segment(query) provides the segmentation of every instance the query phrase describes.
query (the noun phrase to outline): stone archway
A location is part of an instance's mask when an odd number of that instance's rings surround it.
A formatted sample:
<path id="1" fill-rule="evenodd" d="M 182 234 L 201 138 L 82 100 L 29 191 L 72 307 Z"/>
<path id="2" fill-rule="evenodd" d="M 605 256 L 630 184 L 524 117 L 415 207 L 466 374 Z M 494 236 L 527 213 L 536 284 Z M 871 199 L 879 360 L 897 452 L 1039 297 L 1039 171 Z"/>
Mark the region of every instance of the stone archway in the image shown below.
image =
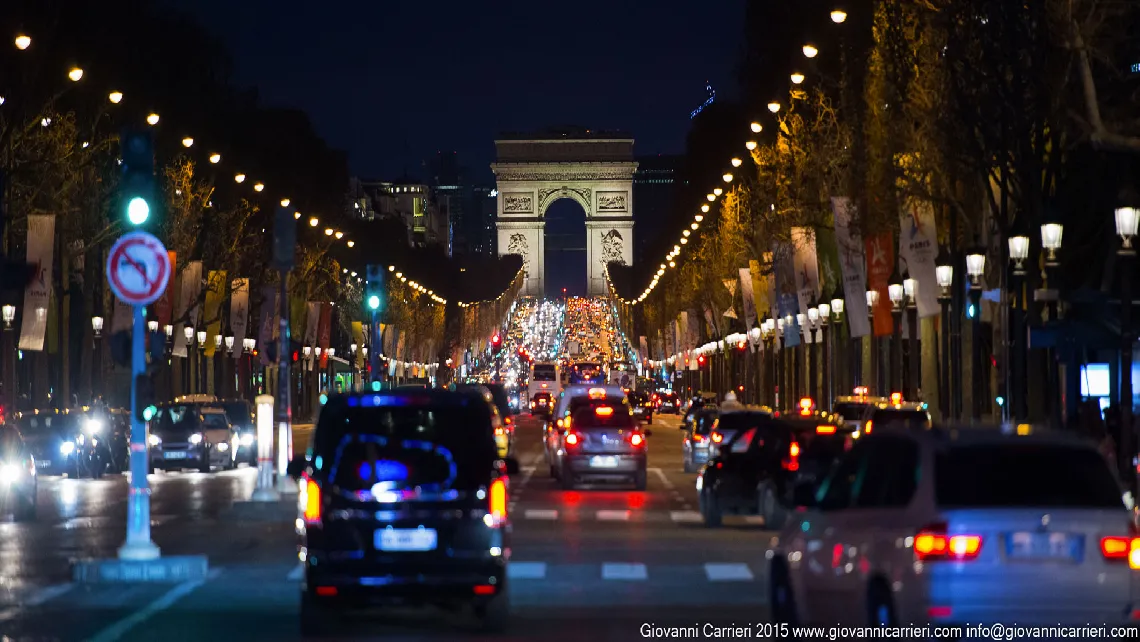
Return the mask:
<path id="1" fill-rule="evenodd" d="M 525 272 L 524 295 L 543 296 L 545 284 L 545 214 L 551 204 L 564 197 L 578 202 L 586 214 L 587 291 L 590 296 L 605 294 L 604 268 L 608 262 L 632 263 L 633 246 L 633 174 L 637 167 L 633 157 L 633 139 L 624 134 L 573 129 L 507 136 L 496 141 L 496 162 L 492 164 L 498 195 L 496 219 L 499 254 L 521 254 Z"/>

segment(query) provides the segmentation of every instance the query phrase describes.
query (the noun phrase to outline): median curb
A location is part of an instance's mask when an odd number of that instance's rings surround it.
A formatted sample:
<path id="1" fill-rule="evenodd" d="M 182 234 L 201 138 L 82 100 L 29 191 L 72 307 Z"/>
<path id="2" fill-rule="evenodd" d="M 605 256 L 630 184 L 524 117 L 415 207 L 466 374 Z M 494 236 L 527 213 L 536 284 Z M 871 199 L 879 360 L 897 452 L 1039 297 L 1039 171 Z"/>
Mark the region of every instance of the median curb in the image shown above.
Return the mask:
<path id="1" fill-rule="evenodd" d="M 170 556 L 145 561 L 110 559 L 98 559 L 80 560 L 73 563 L 72 570 L 73 580 L 78 583 L 96 584 L 119 583 L 180 583 L 190 581 L 202 581 L 206 579 L 209 571 L 208 559 L 204 556 Z"/>

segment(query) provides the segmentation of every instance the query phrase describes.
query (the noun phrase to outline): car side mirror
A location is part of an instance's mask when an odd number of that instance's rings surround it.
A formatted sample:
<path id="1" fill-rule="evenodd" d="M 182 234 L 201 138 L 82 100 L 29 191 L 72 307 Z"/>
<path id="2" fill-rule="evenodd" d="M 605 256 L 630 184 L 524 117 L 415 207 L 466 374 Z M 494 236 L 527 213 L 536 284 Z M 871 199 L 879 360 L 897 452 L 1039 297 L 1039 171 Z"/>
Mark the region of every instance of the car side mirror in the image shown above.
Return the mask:
<path id="1" fill-rule="evenodd" d="M 815 507 L 817 503 L 816 500 L 817 486 L 813 483 L 808 483 L 804 482 L 796 485 L 793 489 L 793 501 L 796 507 L 803 507 L 808 508 Z"/>
<path id="2" fill-rule="evenodd" d="M 514 457 L 508 457 L 504 459 L 507 476 L 518 474 L 520 468 L 518 460 Z"/>
<path id="3" fill-rule="evenodd" d="M 290 461 L 287 467 L 287 475 L 295 480 L 299 480 L 307 467 L 308 463 L 305 457 L 300 454 Z"/>

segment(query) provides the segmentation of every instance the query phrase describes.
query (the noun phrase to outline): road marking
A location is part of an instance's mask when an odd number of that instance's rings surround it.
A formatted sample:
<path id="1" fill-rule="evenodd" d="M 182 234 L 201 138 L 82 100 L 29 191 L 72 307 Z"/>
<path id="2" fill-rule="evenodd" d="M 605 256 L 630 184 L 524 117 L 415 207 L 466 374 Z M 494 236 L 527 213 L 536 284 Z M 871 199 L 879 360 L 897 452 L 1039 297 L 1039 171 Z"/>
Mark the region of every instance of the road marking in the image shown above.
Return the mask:
<path id="1" fill-rule="evenodd" d="M 292 570 L 291 570 L 286 579 L 289 581 L 300 581 L 304 576 L 304 566 L 299 564 Z"/>
<path id="2" fill-rule="evenodd" d="M 512 489 L 512 495 L 516 496 L 522 493 L 533 475 L 535 473 L 536 467 L 531 466 L 520 469 L 522 473 L 521 477 L 519 479 L 516 487 Z"/>
<path id="3" fill-rule="evenodd" d="M 596 519 L 600 521 L 628 521 L 630 516 L 630 510 L 600 510 L 596 512 Z"/>
<path id="4" fill-rule="evenodd" d="M 637 563 L 603 563 L 602 568 L 602 579 L 607 580 L 636 581 L 642 581 L 647 580 L 647 569 L 645 564 Z"/>
<path id="5" fill-rule="evenodd" d="M 525 519 L 553 521 L 558 519 L 560 513 L 556 510 L 550 509 L 527 509 L 524 514 Z"/>
<path id="6" fill-rule="evenodd" d="M 74 588 L 75 584 L 69 583 L 61 584 L 43 587 L 37 590 L 24 601 L 24 606 L 38 606 L 58 597 Z"/>
<path id="7" fill-rule="evenodd" d="M 507 574 L 509 579 L 543 579 L 546 575 L 547 566 L 545 562 L 511 562 L 507 568 Z"/>
<path id="8" fill-rule="evenodd" d="M 208 580 L 198 580 L 179 584 L 166 593 L 137 611 L 104 629 L 92 637 L 88 638 L 88 642 L 113 642 L 119 640 L 136 627 L 155 615 L 169 608 L 178 601 L 204 584 Z M 215 569 L 208 574 L 207 578 L 212 579 L 220 574 L 220 569 Z"/>
<path id="9" fill-rule="evenodd" d="M 750 581 L 754 580 L 754 575 L 746 563 L 704 563 L 704 569 L 708 580 L 713 582 L 724 581 Z"/>
<path id="10" fill-rule="evenodd" d="M 649 469 L 651 471 L 660 479 L 662 484 L 665 488 L 670 490 L 674 488 L 674 484 L 669 480 L 661 468 L 654 467 Z"/>
<path id="11" fill-rule="evenodd" d="M 744 522 L 749 525 L 766 525 L 766 521 L 763 516 L 753 515 L 745 515 L 744 518 Z"/>
<path id="12" fill-rule="evenodd" d="M 670 517 L 672 521 L 684 523 L 699 523 L 703 521 L 703 519 L 699 512 L 690 510 L 684 510 L 680 511 L 670 511 Z"/>

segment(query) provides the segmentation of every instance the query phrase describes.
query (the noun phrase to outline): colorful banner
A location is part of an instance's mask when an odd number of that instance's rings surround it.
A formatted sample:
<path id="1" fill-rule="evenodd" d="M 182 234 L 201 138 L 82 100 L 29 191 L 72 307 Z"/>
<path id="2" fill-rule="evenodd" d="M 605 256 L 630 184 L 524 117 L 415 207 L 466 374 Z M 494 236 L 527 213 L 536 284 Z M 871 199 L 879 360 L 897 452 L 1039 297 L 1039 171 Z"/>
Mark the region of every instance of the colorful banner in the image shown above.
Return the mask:
<path id="1" fill-rule="evenodd" d="M 198 314 L 198 297 L 201 291 L 202 261 L 195 261 L 187 264 L 180 274 L 180 285 L 175 313 L 175 318 L 180 320 L 174 327 L 172 354 L 184 358 L 188 356 L 187 345 L 184 328 L 186 324 L 180 321 L 188 317 L 190 327 L 195 328 Z"/>
<path id="2" fill-rule="evenodd" d="M 328 363 L 328 352 L 331 342 L 332 320 L 332 309 L 333 307 L 331 303 L 324 302 L 320 304 L 320 312 L 318 330 L 318 344 L 321 349 L 321 358 L 320 363 L 321 367 L 327 367 Z"/>
<path id="3" fill-rule="evenodd" d="M 362 349 L 365 345 L 362 321 L 351 321 L 351 327 L 352 341 L 357 345 L 357 349 L 352 357 L 352 360 L 356 368 L 363 368 L 364 362 L 364 351 Z"/>
<path id="4" fill-rule="evenodd" d="M 893 254 L 893 240 L 890 232 L 865 239 L 865 244 L 867 260 L 867 271 L 868 289 L 872 289 L 878 292 L 878 299 L 874 312 L 874 336 L 889 336 L 893 334 L 893 323 L 891 307 L 887 289 L 895 258 Z"/>
<path id="5" fill-rule="evenodd" d="M 165 333 L 165 326 L 171 324 L 173 316 L 174 298 L 176 279 L 171 278 L 166 288 L 158 300 L 154 303 L 154 309 L 160 332 Z M 172 274 L 178 274 L 177 269 L 176 252 L 170 251 L 168 254 L 170 262 Z"/>
<path id="6" fill-rule="evenodd" d="M 938 296 L 940 289 L 937 283 L 936 266 L 938 252 L 937 231 L 934 210 L 930 203 L 916 199 L 909 199 L 900 212 L 900 228 L 899 251 L 901 259 L 905 262 L 910 277 L 917 280 L 917 306 L 919 316 L 924 318 L 938 315 L 940 311 Z"/>
<path id="7" fill-rule="evenodd" d="M 247 335 L 249 320 L 249 279 L 239 278 L 232 281 L 231 285 L 229 330 L 234 338 L 233 357 L 238 360 L 243 352 L 244 339 Z"/>
<path id="8" fill-rule="evenodd" d="M 263 366 L 271 365 L 267 349 L 274 337 L 278 289 L 276 285 L 262 286 L 262 299 L 259 312 L 260 319 L 258 333 L 258 344 L 260 359 Z"/>
<path id="9" fill-rule="evenodd" d="M 794 250 L 793 256 L 798 303 L 798 312 L 807 315 L 809 308 L 816 307 L 820 294 L 819 269 L 815 235 L 813 230 L 801 227 L 792 227 L 791 232 L 791 238 Z M 804 334 L 805 342 L 810 344 L 815 341 L 816 331 L 809 331 Z"/>
<path id="10" fill-rule="evenodd" d="M 802 334 L 795 318 L 799 310 L 795 270 L 793 258 L 793 249 L 789 246 L 782 246 L 775 249 L 773 253 L 775 299 L 777 308 L 776 313 L 777 318 L 791 319 L 791 323 L 785 323 L 783 334 L 783 344 L 785 348 L 796 347 L 802 343 Z"/>
<path id="11" fill-rule="evenodd" d="M 647 341 L 647 337 L 642 334 L 639 338 L 639 342 L 640 360 L 644 362 L 646 360 L 650 358 L 649 355 Z"/>
<path id="12" fill-rule="evenodd" d="M 221 314 L 221 306 L 226 294 L 225 290 L 227 282 L 225 271 L 209 271 L 207 285 L 204 313 L 204 321 L 207 325 L 207 336 L 205 350 L 205 356 L 210 357 L 216 356 L 217 344 L 216 337 L 222 333 Z"/>
<path id="13" fill-rule="evenodd" d="M 859 231 L 852 226 L 856 208 L 849 197 L 832 197 L 831 201 L 835 219 L 835 229 L 836 243 L 840 258 L 840 268 L 842 275 L 845 306 L 845 315 L 851 337 L 856 338 L 866 336 L 871 332 L 868 307 L 866 301 L 867 275 L 864 245 Z"/>
<path id="14" fill-rule="evenodd" d="M 696 346 L 689 344 L 689 332 L 688 328 L 690 321 L 687 311 L 680 311 L 678 318 L 678 343 L 680 350 L 687 351 Z"/>
<path id="15" fill-rule="evenodd" d="M 55 215 L 28 215 L 27 263 L 38 266 L 37 274 L 26 287 L 20 335 L 18 346 L 21 351 L 43 351 L 48 322 L 48 310 L 50 306 L 53 278 Z"/>
<path id="16" fill-rule="evenodd" d="M 317 345 L 319 334 L 318 334 L 321 309 L 321 303 L 309 301 L 305 305 L 305 309 L 306 313 L 303 320 L 304 329 L 298 328 L 298 335 L 303 337 L 302 345 L 312 347 Z"/>
<path id="17" fill-rule="evenodd" d="M 842 280 L 836 235 L 833 229 L 817 228 L 816 233 L 816 252 L 819 264 L 820 290 L 820 299 L 829 303 L 842 284 Z"/>
<path id="18" fill-rule="evenodd" d="M 752 278 L 750 268 L 740 268 L 739 271 L 741 288 L 742 302 L 746 332 L 750 333 L 754 325 L 757 325 L 757 312 L 756 312 Z M 750 341 L 749 344 L 753 352 L 755 351 L 757 346 Z"/>

